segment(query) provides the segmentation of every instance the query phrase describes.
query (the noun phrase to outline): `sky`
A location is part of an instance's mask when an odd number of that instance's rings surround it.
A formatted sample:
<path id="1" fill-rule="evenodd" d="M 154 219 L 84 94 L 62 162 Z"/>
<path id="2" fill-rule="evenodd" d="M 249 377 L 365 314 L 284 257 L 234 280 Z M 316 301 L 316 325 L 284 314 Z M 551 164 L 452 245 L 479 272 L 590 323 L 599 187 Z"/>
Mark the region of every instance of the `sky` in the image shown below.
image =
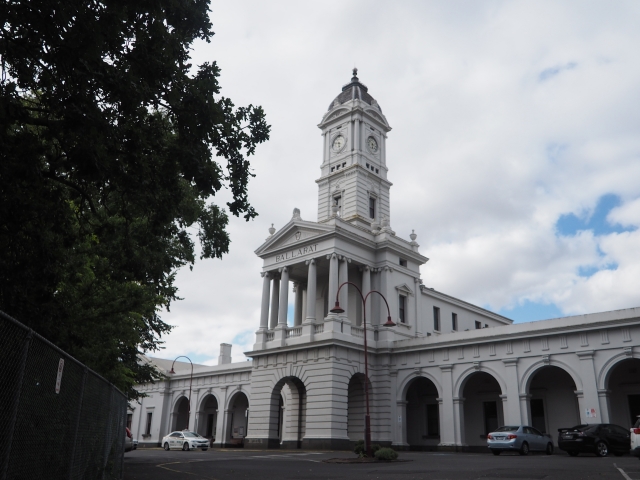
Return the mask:
<path id="1" fill-rule="evenodd" d="M 260 145 L 251 160 L 254 176 L 249 185 L 249 199 L 260 215 L 252 221 L 234 218 L 230 221 L 231 251 L 221 260 L 198 260 L 192 270 L 182 268 L 175 279 L 182 299 L 161 317 L 175 327 L 156 356 L 170 359 L 187 354 L 194 363 L 217 364 L 220 343 L 233 343 L 233 361 L 244 361 L 254 341 L 260 314 L 261 262 L 253 252 L 266 240 L 271 223 L 277 230 L 288 223 L 296 206 L 305 220 L 317 220 L 317 185 L 322 157 L 322 137 L 317 126 L 333 99 L 350 79 L 353 66 L 393 128 L 387 139 L 388 178 L 391 182 L 391 228 L 404 239 L 415 229 L 421 253 L 431 260 L 420 269 L 425 285 L 521 322 L 640 306 L 640 43 L 640 1 L 542 1 L 325 1 L 321 2 L 225 0 L 212 2 L 210 14 L 215 34 L 210 43 L 196 42 L 191 53 L 194 65 L 216 61 L 221 69 L 221 93 L 238 105 L 262 105 L 272 129 L 270 142 Z M 223 206 L 229 198 L 225 190 L 211 200 Z"/>

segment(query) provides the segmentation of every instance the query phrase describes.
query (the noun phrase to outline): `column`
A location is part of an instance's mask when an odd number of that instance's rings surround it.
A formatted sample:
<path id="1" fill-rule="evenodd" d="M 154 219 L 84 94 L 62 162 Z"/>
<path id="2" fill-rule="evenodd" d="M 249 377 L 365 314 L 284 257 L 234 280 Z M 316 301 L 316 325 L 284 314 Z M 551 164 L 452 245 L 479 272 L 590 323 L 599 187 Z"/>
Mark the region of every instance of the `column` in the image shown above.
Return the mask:
<path id="1" fill-rule="evenodd" d="M 421 310 L 422 300 L 420 286 L 420 278 L 414 278 L 415 294 L 415 321 L 414 325 L 416 337 L 422 336 L 422 332 L 421 317 L 422 313 Z"/>
<path id="2" fill-rule="evenodd" d="M 519 394 L 520 404 L 520 408 L 521 412 L 522 424 L 527 425 L 531 425 L 531 413 L 530 402 L 532 395 L 528 394 Z"/>
<path id="3" fill-rule="evenodd" d="M 518 379 L 517 366 L 518 358 L 509 358 L 501 360 L 505 366 L 505 374 L 506 392 L 502 392 L 506 397 L 506 406 L 503 401 L 504 413 L 504 424 L 511 424 L 516 425 L 521 424 L 522 420 L 518 385 Z"/>
<path id="4" fill-rule="evenodd" d="M 289 276 L 288 267 L 281 268 L 280 293 L 279 305 L 278 326 L 280 328 L 286 328 L 287 326 L 288 303 L 289 283 Z"/>
<path id="5" fill-rule="evenodd" d="M 269 312 L 269 303 L 270 291 L 271 275 L 267 272 L 262 272 L 261 275 L 263 278 L 262 301 L 261 306 L 260 330 L 265 330 L 268 328 Z"/>
<path id="6" fill-rule="evenodd" d="M 440 445 L 447 445 L 451 446 L 456 444 L 456 437 L 459 437 L 457 430 L 460 426 L 455 424 L 454 415 L 453 383 L 452 376 L 452 365 L 441 365 L 440 368 L 442 372 L 442 390 L 440 416 Z"/>
<path id="7" fill-rule="evenodd" d="M 198 407 L 199 397 L 199 390 L 201 390 L 197 388 L 192 390 L 190 401 L 190 410 L 189 427 L 188 427 L 190 431 L 197 432 L 198 424 L 198 417 L 199 411 Z"/>
<path id="8" fill-rule="evenodd" d="M 343 256 L 339 262 L 339 275 L 338 282 L 339 286 L 345 284 L 343 283 L 348 282 L 348 259 Z M 348 319 L 349 318 L 348 311 L 349 285 L 345 285 L 341 288 L 339 296 L 340 304 L 345 311 L 342 315 Z"/>
<path id="9" fill-rule="evenodd" d="M 329 316 L 334 315 L 329 312 L 334 307 L 336 299 L 336 295 L 338 287 L 338 259 L 335 253 L 328 257 L 330 262 L 329 275 L 329 279 L 328 304 Z"/>
<path id="10" fill-rule="evenodd" d="M 466 440 L 465 437 L 464 405 L 465 397 L 454 397 L 453 400 L 454 428 L 455 441 L 456 445 L 460 446 L 465 445 Z"/>
<path id="11" fill-rule="evenodd" d="M 356 118 L 353 123 L 355 135 L 354 143 L 354 147 L 353 149 L 357 152 L 361 151 L 360 138 L 360 119 Z"/>
<path id="12" fill-rule="evenodd" d="M 316 319 L 315 317 L 316 311 L 315 312 L 316 304 L 316 262 L 313 258 L 307 262 L 308 268 L 307 293 L 306 312 L 306 323 L 315 323 Z"/>
<path id="13" fill-rule="evenodd" d="M 270 326 L 270 329 L 274 329 L 278 324 L 279 304 L 279 299 L 280 283 L 277 275 L 273 275 L 273 286 L 271 298 Z"/>
<path id="14" fill-rule="evenodd" d="M 295 297 L 294 312 L 294 326 L 299 326 L 302 324 L 303 306 L 303 286 L 299 283 L 295 283 L 294 286 Z"/>
<path id="15" fill-rule="evenodd" d="M 227 402 L 227 394 L 228 386 L 222 386 L 220 389 L 221 391 L 219 396 L 220 400 L 216 414 L 215 420 L 216 424 L 215 429 L 215 440 L 212 446 L 219 447 L 224 447 L 226 439 L 225 437 L 226 421 L 227 420 L 224 408 Z"/>
<path id="16" fill-rule="evenodd" d="M 580 371 L 583 388 L 581 395 L 578 393 L 581 423 L 588 424 L 603 423 L 602 412 L 598 391 L 594 363 L 594 350 L 586 351 L 576 352 L 580 360 Z M 587 416 L 587 409 L 590 413 L 590 416 Z"/>
<path id="17" fill-rule="evenodd" d="M 371 286 L 371 270 L 369 266 L 365 265 L 362 270 L 362 292 L 365 297 L 372 289 Z M 371 296 L 369 296 L 366 300 L 364 308 L 364 312 L 367 316 L 370 323 L 373 316 L 373 312 L 371 306 L 372 305 Z M 357 324 L 359 327 L 362 323 L 362 319 L 357 319 Z"/>
<path id="18" fill-rule="evenodd" d="M 599 402 L 601 415 L 600 417 L 602 423 L 610 423 L 609 412 L 610 411 L 609 398 L 611 391 L 606 389 L 598 390 Z"/>
<path id="19" fill-rule="evenodd" d="M 381 268 L 380 273 L 380 291 L 389 302 L 388 293 L 388 278 L 390 270 L 390 267 L 386 266 Z M 378 325 L 382 325 L 387 322 L 388 311 L 386 305 L 381 298 L 379 305 Z"/>

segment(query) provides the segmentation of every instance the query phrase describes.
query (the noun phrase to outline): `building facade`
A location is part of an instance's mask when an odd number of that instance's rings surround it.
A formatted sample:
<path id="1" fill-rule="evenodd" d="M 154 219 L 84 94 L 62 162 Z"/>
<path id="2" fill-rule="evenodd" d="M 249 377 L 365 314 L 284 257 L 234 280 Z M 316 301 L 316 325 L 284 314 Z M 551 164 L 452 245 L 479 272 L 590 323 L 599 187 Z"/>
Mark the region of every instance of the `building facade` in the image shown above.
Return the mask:
<path id="1" fill-rule="evenodd" d="M 640 308 L 577 316 L 513 325 L 511 320 L 423 285 L 419 268 L 429 260 L 420 253 L 415 232 L 405 240 L 392 231 L 386 141 L 391 129 L 380 106 L 355 74 L 331 103 L 319 126 L 323 135 L 321 175 L 318 181 L 318 221 L 303 220 L 299 209 L 279 232 L 272 228 L 269 237 L 255 252 L 263 260 L 261 316 L 249 362 L 230 363 L 230 346 L 223 343 L 218 367 L 196 366 L 177 362 L 169 381 L 139 386 L 147 395 L 130 413 L 133 433 L 142 445 L 158 445 L 164 434 L 186 427 L 212 439 L 214 446 L 249 446 L 253 448 L 348 448 L 364 436 L 365 386 L 365 335 L 368 348 L 369 386 L 373 442 L 401 448 L 463 450 L 486 446 L 486 433 L 503 424 L 529 424 L 551 435 L 557 443 L 557 429 L 581 423 L 615 423 L 627 427 L 640 412 Z M 287 319 L 291 282 L 293 286 L 294 320 Z M 169 370 L 170 361 L 150 358 L 160 369 Z M 337 301 L 344 313 L 331 313 Z M 397 325 L 384 326 L 390 316 Z"/>

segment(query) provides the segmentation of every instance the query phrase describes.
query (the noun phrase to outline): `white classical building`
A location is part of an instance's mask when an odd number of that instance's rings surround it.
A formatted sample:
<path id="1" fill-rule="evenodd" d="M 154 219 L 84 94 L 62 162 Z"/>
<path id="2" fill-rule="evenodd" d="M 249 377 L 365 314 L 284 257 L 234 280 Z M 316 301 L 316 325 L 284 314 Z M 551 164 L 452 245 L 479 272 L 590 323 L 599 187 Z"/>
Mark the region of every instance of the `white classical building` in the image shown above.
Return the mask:
<path id="1" fill-rule="evenodd" d="M 429 260 L 420 253 L 415 233 L 403 240 L 391 229 L 390 186 L 386 156 L 386 139 L 391 129 L 379 105 L 354 72 L 353 78 L 332 101 L 319 126 L 324 137 L 316 221 L 303 220 L 296 208 L 289 223 L 271 235 L 255 252 L 263 261 L 262 311 L 250 362 L 230 363 L 230 345 L 222 344 L 219 366 L 192 366 L 178 361 L 169 381 L 139 386 L 147 395 L 129 414 L 133 433 L 142 445 L 158 445 L 165 434 L 177 429 L 189 428 L 211 438 L 215 446 L 245 445 L 254 448 L 347 448 L 364 436 L 365 313 L 373 442 L 401 448 L 466 450 L 486 446 L 485 434 L 501 424 L 528 424 L 552 435 L 557 443 L 557 429 L 581 423 L 614 423 L 627 427 L 640 411 L 640 308 L 606 312 L 512 325 L 512 320 L 422 285 L 419 268 Z M 295 293 L 293 326 L 287 322 L 290 282 Z M 168 360 L 149 359 L 167 373 L 171 366 Z M 338 299 L 344 313 L 331 313 L 341 284 Z M 391 328 L 383 326 L 390 314 L 397 325 Z M 376 290 L 364 303 L 360 295 Z"/>

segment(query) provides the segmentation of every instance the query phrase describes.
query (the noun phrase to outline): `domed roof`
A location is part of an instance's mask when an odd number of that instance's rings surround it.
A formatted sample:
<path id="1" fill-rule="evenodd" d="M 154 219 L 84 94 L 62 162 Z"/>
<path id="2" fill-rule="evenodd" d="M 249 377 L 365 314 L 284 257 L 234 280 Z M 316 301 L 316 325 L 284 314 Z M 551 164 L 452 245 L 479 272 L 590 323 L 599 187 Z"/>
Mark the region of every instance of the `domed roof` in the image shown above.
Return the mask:
<path id="1" fill-rule="evenodd" d="M 353 76 L 350 82 L 342 87 L 342 91 L 331 103 L 328 110 L 352 100 L 357 99 L 366 103 L 377 109 L 382 113 L 382 111 L 376 100 L 368 93 L 368 88 L 360 82 L 357 76 L 357 68 L 353 68 Z"/>

